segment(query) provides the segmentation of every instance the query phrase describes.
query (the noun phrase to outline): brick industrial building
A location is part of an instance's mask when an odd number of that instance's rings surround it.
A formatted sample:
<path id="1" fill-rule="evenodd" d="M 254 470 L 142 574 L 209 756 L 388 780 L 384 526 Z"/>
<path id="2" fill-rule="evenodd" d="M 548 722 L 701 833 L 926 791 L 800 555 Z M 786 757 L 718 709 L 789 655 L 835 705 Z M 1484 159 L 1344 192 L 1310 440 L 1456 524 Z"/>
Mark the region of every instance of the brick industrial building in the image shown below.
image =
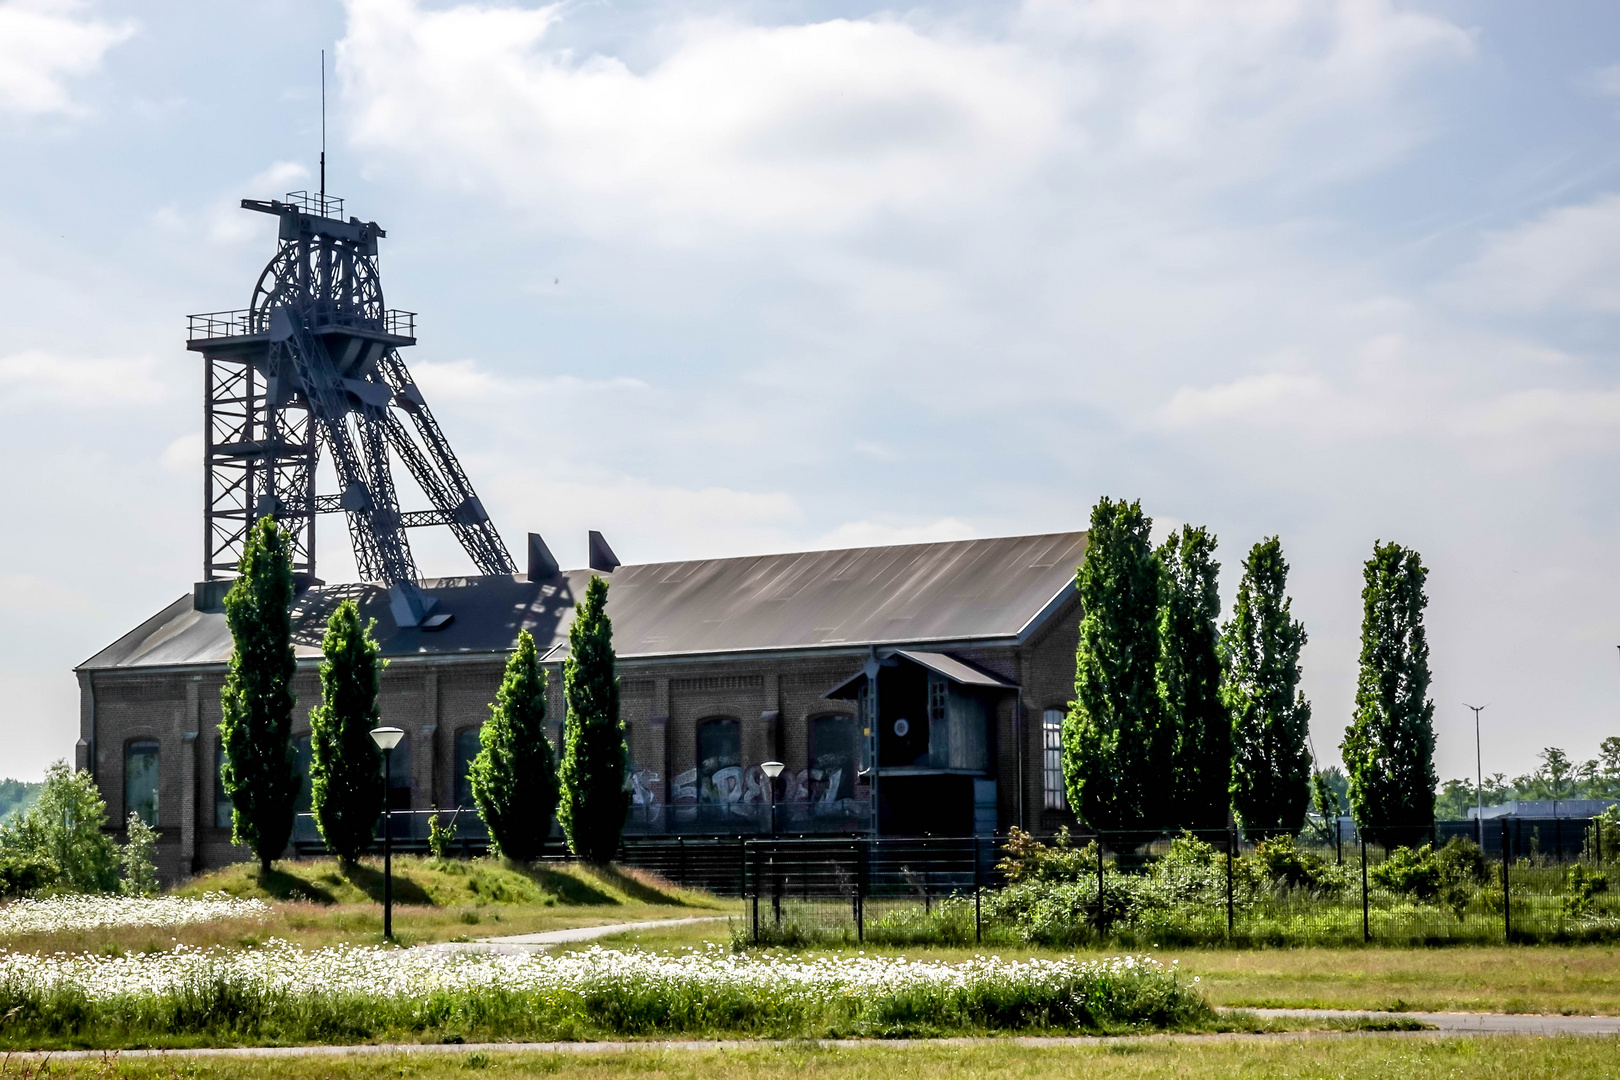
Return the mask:
<path id="1" fill-rule="evenodd" d="M 423 584 L 451 620 L 439 630 L 397 626 L 388 616 L 388 593 L 378 586 L 318 586 L 303 593 L 294 609 L 298 668 L 294 736 L 307 762 L 308 711 L 318 700 L 319 641 L 326 617 L 339 598 L 352 595 L 372 617 L 388 664 L 381 681 L 381 719 L 409 733 L 395 757 L 395 809 L 470 806 L 465 770 L 519 629 L 532 632 L 549 673 L 553 735 L 563 713 L 560 671 L 575 603 L 593 571 L 607 578 L 634 784 L 628 833 L 739 834 L 766 829 L 770 793 L 758 764 L 776 758 L 788 767 L 777 783 L 775 821 L 782 833 L 974 834 L 1022 826 L 1047 829 L 1068 820 L 1056 771 L 1056 725 L 1071 696 L 1079 612 L 1073 577 L 1086 543 L 1083 532 L 1049 535 L 623 566 L 597 558 L 598 570 L 561 571 L 539 538 L 531 536 L 528 574 L 443 579 Z M 245 857 L 230 841 L 229 808 L 218 785 L 220 690 L 232 642 L 224 619 L 201 590 L 172 604 L 77 668 L 82 700 L 78 766 L 90 769 L 118 820 L 136 811 L 160 829 L 160 870 L 168 880 Z M 871 738 L 872 674 L 876 674 L 876 737 Z"/>

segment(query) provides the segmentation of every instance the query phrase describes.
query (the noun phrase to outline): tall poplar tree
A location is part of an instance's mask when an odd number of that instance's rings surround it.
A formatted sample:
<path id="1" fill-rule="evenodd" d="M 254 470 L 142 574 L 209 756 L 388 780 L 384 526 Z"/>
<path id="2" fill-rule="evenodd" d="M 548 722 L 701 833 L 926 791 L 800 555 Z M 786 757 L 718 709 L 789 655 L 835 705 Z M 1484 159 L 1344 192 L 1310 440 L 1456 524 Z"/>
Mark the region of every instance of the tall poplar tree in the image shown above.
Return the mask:
<path id="1" fill-rule="evenodd" d="M 480 750 L 468 769 L 472 795 L 493 842 L 504 857 L 526 863 L 542 853 L 557 802 L 557 780 L 554 751 L 545 729 L 548 687 L 546 673 L 540 668 L 532 635 L 520 630 L 517 648 L 510 657 L 489 718 L 482 726 Z"/>
<path id="2" fill-rule="evenodd" d="M 362 626 L 356 604 L 346 598 L 331 614 L 322 643 L 323 659 L 320 669 L 322 701 L 310 714 L 311 755 L 310 776 L 313 815 L 329 850 L 349 870 L 371 843 L 383 800 L 382 754 L 369 734 L 379 721 L 378 698 L 379 675 L 384 665 L 369 626 Z"/>
<path id="3" fill-rule="evenodd" d="M 1070 805 L 1093 829 L 1153 831 L 1168 823 L 1168 781 L 1174 749 L 1174 730 L 1165 723 L 1157 683 L 1159 592 L 1159 567 L 1149 540 L 1151 521 L 1137 504 L 1102 498 L 1093 509 L 1085 554 L 1076 576 L 1083 611 L 1076 660 L 1075 700 L 1062 726 L 1062 762 Z"/>
<path id="4" fill-rule="evenodd" d="M 290 616 L 294 592 L 289 539 L 272 518 L 262 517 L 251 527 L 245 542 L 238 578 L 223 600 L 234 645 L 221 695 L 222 713 L 219 729 L 223 750 L 221 783 L 232 804 L 233 842 L 250 846 L 264 871 L 285 848 L 292 832 L 296 800 L 301 782 L 290 737 L 290 718 L 296 700 L 291 685 L 295 669 Z"/>
<path id="5" fill-rule="evenodd" d="M 1191 829 L 1221 829 L 1227 825 L 1230 798 L 1232 744 L 1231 715 L 1222 696 L 1222 663 L 1220 653 L 1218 577 L 1220 566 L 1214 557 L 1217 541 L 1205 528 L 1187 525 L 1161 545 L 1157 552 L 1162 574 L 1162 591 L 1158 625 L 1159 643 L 1158 686 L 1166 723 L 1174 734 L 1171 780 L 1172 824 Z"/>
<path id="6" fill-rule="evenodd" d="M 596 865 L 606 865 L 616 853 L 630 798 L 626 785 L 628 750 L 620 715 L 611 622 L 604 610 L 609 586 L 601 577 L 593 575 L 570 631 L 570 653 L 563 666 L 566 708 L 563 757 L 559 773 L 561 794 L 558 817 L 575 857 Z"/>
<path id="7" fill-rule="evenodd" d="M 1255 544 L 1245 562 L 1232 617 L 1223 634 L 1228 669 L 1223 693 L 1232 717 L 1233 757 L 1232 793 L 1234 806 L 1247 834 L 1252 838 L 1296 834 L 1303 826 L 1310 797 L 1311 756 L 1309 750 L 1310 705 L 1297 688 L 1300 676 L 1299 654 L 1308 637 L 1302 623 L 1291 618 L 1291 601 L 1286 594 L 1288 568 L 1277 536 Z"/>
<path id="8" fill-rule="evenodd" d="M 1363 594 L 1364 614 L 1355 713 L 1341 746 L 1348 774 L 1351 810 L 1359 826 L 1381 844 L 1408 842 L 1427 835 L 1434 819 L 1435 789 L 1433 703 L 1428 697 L 1430 674 L 1423 616 L 1427 601 L 1424 586 L 1427 573 L 1417 552 L 1392 542 L 1375 544 L 1373 556 L 1365 565 Z"/>

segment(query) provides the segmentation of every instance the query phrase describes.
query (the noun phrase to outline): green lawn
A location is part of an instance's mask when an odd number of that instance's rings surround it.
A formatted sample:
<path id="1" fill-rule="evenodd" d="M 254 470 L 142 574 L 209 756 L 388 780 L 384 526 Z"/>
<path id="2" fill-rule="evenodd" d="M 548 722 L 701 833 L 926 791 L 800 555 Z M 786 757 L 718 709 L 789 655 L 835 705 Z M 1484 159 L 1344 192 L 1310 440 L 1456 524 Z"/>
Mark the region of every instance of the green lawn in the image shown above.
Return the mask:
<path id="1" fill-rule="evenodd" d="M 1615 1039 L 1499 1037 L 1438 1039 L 1431 1036 L 1356 1035 L 1331 1037 L 1206 1038 L 1195 1041 L 1147 1038 L 1078 1047 L 1045 1048 L 1015 1045 L 876 1044 L 854 1048 L 822 1048 L 807 1044 L 744 1050 L 642 1050 L 604 1053 L 463 1052 L 440 1054 L 259 1059 L 191 1059 L 54 1062 L 41 1074 L 36 1063 L 11 1060 L 0 1065 L 0 1078 L 175 1080 L 178 1076 L 225 1080 L 343 1080 L 507 1078 L 547 1077 L 556 1080 L 789 1080 L 937 1080 L 960 1077 L 1005 1080 L 1133 1080 L 1168 1077 L 1180 1080 L 1320 1080 L 1375 1080 L 1466 1077 L 1470 1080 L 1572 1080 L 1615 1075 L 1617 1046 Z"/>
<path id="2" fill-rule="evenodd" d="M 1255 949 L 1146 949 L 1163 960 L 1179 960 L 1182 970 L 1201 979 L 1201 986 L 1211 1003 L 1224 1006 L 1534 1012 L 1620 1015 L 1620 946 L 1579 945 L 1571 946 L 1488 946 Z M 677 948 L 730 939 L 726 924 L 698 924 L 687 927 L 660 928 L 602 939 L 599 943 L 616 947 Z M 960 959 L 981 951 L 1011 959 L 1055 954 L 1026 947 L 945 948 L 867 948 L 867 954 Z M 1075 955 L 1116 955 L 1123 950 L 1113 949 Z M 825 955 L 830 950 L 808 950 L 809 955 Z"/>

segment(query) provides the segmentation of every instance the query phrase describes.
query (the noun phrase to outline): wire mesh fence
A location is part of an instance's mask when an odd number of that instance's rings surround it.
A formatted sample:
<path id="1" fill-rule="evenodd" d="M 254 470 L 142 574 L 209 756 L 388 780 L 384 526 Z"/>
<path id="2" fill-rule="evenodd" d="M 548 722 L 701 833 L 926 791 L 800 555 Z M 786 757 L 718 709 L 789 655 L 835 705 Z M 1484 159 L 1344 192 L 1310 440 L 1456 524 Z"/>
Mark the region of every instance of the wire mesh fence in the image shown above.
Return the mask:
<path id="1" fill-rule="evenodd" d="M 1612 940 L 1620 937 L 1620 890 L 1607 887 L 1619 853 L 1587 822 L 1563 823 L 1578 840 L 1571 850 L 1525 851 L 1512 820 L 1486 824 L 1497 832 L 1489 854 L 1471 840 L 1435 847 L 1432 839 L 1406 846 L 1328 832 L 1304 843 L 1292 837 L 1254 843 L 1232 830 L 1159 836 L 1103 833 L 1037 840 L 1024 835 L 954 839 L 742 840 L 731 850 L 747 912 L 745 936 L 755 944 L 851 943 L 968 945 L 986 942 L 1053 946 L 1264 945 Z"/>

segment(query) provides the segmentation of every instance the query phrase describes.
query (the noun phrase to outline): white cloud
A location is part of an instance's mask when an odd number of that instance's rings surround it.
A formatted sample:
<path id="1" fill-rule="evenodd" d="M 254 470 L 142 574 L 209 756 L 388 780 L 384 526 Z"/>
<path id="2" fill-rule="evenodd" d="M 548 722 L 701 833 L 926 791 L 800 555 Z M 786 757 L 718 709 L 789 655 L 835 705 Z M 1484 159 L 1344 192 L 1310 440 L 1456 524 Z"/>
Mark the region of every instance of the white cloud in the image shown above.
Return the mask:
<path id="1" fill-rule="evenodd" d="M 430 12 L 407 0 L 351 0 L 348 33 L 339 48 L 340 70 L 357 109 L 355 140 L 368 148 L 403 156 L 447 184 L 494 188 L 516 202 L 566 210 L 595 231 L 654 228 L 668 236 L 689 236 L 716 226 L 816 234 L 888 213 L 917 214 L 962 207 L 1028 169 L 1048 149 L 1060 126 L 1062 93 L 1048 64 L 1010 48 L 924 32 L 904 22 L 881 18 L 774 27 L 695 19 L 670 31 L 668 50 L 643 70 L 603 54 L 580 55 L 553 41 L 563 10 L 462 6 Z"/>
<path id="2" fill-rule="evenodd" d="M 598 394 L 613 394 L 646 390 L 648 385 L 641 380 L 625 377 L 591 380 L 566 375 L 553 377 L 511 377 L 496 373 L 474 360 L 465 358 L 453 361 L 426 361 L 409 363 L 409 369 L 431 407 L 438 401 L 468 401 L 491 405 L 513 406 L 521 399 L 544 397 L 551 401 L 579 399 Z"/>
<path id="3" fill-rule="evenodd" d="M 152 358 L 76 358 L 35 349 L 0 356 L 0 409 L 9 412 L 40 406 L 94 407 L 115 407 L 147 404 L 165 399 L 169 392 L 159 378 L 157 364 Z"/>
<path id="4" fill-rule="evenodd" d="M 11 0 L 0 4 L 0 110 L 25 116 L 78 111 L 66 85 L 70 80 L 87 75 L 99 67 L 106 52 L 134 32 L 132 23 L 115 25 L 81 17 L 83 5 L 62 0 Z"/>
<path id="5" fill-rule="evenodd" d="M 200 475 L 203 458 L 203 438 L 200 430 L 180 436 L 166 447 L 160 457 L 160 462 L 165 469 L 181 475 Z"/>
<path id="6" fill-rule="evenodd" d="M 1591 90 L 1605 97 L 1620 97 L 1620 64 L 1611 64 L 1592 71 L 1582 82 Z"/>
<path id="7" fill-rule="evenodd" d="M 1581 204 L 1556 208 L 1516 227 L 1487 235 L 1477 258 L 1448 286 L 1447 294 L 1466 306 L 1527 312 L 1557 311 L 1620 312 L 1620 194 L 1608 194 Z"/>

